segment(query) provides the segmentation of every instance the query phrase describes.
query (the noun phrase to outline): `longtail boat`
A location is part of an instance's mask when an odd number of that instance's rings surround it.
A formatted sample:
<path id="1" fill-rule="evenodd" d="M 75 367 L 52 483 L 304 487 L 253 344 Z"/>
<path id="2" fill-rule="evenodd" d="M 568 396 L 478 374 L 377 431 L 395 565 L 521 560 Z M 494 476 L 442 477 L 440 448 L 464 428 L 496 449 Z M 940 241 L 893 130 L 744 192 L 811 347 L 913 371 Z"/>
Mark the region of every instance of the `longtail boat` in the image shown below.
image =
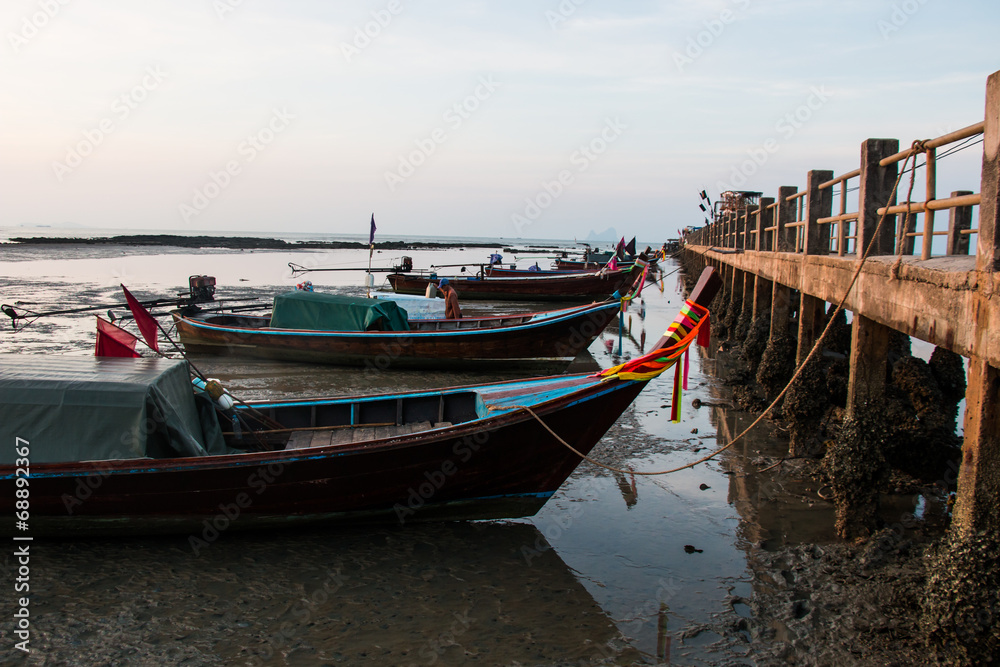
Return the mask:
<path id="1" fill-rule="evenodd" d="M 478 300 L 511 300 L 571 302 L 576 301 L 602 300 L 617 292 L 624 295 L 642 274 L 642 270 L 634 267 L 627 270 L 603 271 L 562 275 L 545 275 L 534 277 L 447 277 L 461 299 Z M 421 275 L 395 273 L 387 276 L 394 292 L 406 294 L 424 294 L 429 283 L 437 283 L 441 278 Z"/>
<path id="2" fill-rule="evenodd" d="M 492 367 L 547 368 L 568 364 L 587 348 L 616 316 L 621 305 L 616 300 L 596 304 L 558 310 L 510 315 L 466 318 L 409 320 L 407 330 L 396 331 L 386 330 L 345 331 L 273 327 L 271 315 L 203 313 L 186 314 L 183 310 L 171 311 L 180 340 L 188 352 L 240 356 L 379 368 L 488 368 Z"/>
<path id="3" fill-rule="evenodd" d="M 653 352 L 595 375 L 578 374 L 373 396 L 264 401 L 205 411 L 212 392 L 180 400 L 187 380 L 186 362 L 160 359 L 100 359 L 39 357 L 30 363 L 4 360 L 0 386 L 0 437 L 14 445 L 0 450 L 0 507 L 8 531 L 21 535 L 138 534 L 186 531 L 196 553 L 228 529 L 266 529 L 324 522 L 395 522 L 522 517 L 537 513 L 652 378 L 679 363 L 691 342 L 707 343 L 708 304 L 721 282 L 710 267 Z M 30 510 L 15 505 L 18 488 L 30 488 Z M 674 411 L 679 409 L 679 375 L 675 380 Z"/>

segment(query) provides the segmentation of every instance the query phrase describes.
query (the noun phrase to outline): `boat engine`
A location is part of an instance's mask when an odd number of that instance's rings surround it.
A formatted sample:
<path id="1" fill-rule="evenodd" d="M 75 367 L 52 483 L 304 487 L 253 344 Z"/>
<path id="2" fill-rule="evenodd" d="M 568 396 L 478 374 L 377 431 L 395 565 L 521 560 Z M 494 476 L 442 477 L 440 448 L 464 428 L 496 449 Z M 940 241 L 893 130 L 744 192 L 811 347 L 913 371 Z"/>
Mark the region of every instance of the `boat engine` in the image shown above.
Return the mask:
<path id="1" fill-rule="evenodd" d="M 201 303 L 214 301 L 214 297 L 216 282 L 215 277 L 206 275 L 193 275 L 189 277 L 189 297 L 191 303 Z"/>
<path id="2" fill-rule="evenodd" d="M 397 273 L 407 273 L 413 271 L 413 262 L 412 257 L 408 256 L 402 256 L 401 259 L 400 264 L 393 267 Z"/>

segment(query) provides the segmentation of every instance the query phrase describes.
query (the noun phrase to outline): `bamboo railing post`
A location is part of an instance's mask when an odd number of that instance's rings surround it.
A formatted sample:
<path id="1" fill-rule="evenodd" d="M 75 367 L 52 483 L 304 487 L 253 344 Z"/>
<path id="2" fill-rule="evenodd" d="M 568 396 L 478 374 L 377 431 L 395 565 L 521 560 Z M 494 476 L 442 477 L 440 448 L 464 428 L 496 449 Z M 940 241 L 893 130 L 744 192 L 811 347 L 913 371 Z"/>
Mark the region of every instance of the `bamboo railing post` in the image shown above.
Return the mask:
<path id="1" fill-rule="evenodd" d="M 926 173 L 926 187 L 921 259 L 925 260 L 930 259 L 934 234 L 934 223 L 935 211 L 926 205 L 936 198 L 936 148 L 927 148 L 925 152 L 926 163 L 925 167 Z"/>
<path id="2" fill-rule="evenodd" d="M 846 252 L 846 246 L 849 227 L 849 221 L 845 220 L 841 220 L 837 222 L 837 252 L 838 256 L 843 256 Z M 847 212 L 847 199 L 848 181 L 845 180 L 840 183 L 839 200 L 839 215 L 844 216 Z"/>

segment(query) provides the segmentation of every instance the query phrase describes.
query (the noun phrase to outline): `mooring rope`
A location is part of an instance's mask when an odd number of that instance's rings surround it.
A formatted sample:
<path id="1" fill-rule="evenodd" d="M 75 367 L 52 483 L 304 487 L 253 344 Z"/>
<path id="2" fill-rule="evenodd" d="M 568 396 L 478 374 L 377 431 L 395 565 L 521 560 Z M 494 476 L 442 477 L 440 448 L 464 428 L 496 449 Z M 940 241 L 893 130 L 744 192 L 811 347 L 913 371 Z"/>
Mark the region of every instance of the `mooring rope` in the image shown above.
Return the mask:
<path id="1" fill-rule="evenodd" d="M 821 346 L 853 288 L 878 238 L 878 234 L 888 214 L 888 210 L 895 195 L 909 160 L 923 149 L 924 141 L 914 141 L 910 153 L 904 160 L 890 193 L 889 198 L 869 241 L 864 253 L 859 260 L 857 267 L 844 294 L 815 343 L 784 388 L 756 419 L 728 443 L 696 461 L 663 471 L 639 471 L 617 468 L 601 462 L 579 451 L 563 439 L 551 428 L 530 407 L 523 405 L 509 405 L 489 409 L 524 409 L 563 445 L 583 459 L 599 467 L 618 473 L 651 476 L 665 475 L 688 469 L 712 459 L 733 446 L 762 421 L 772 411 L 798 379 Z M 783 458 L 775 464 L 757 472 L 764 472 L 777 466 L 789 459 Z M 913 179 L 911 174 L 910 194 L 912 193 Z M 901 255 L 902 244 L 897 244 Z"/>

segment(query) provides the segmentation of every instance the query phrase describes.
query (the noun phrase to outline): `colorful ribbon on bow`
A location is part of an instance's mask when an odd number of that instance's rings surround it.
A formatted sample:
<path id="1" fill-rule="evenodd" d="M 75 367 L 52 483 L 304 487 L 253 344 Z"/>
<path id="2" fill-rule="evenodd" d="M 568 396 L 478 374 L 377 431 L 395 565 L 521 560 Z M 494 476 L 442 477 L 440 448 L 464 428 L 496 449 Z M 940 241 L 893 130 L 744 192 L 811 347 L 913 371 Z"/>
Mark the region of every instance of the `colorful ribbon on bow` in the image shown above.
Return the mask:
<path id="1" fill-rule="evenodd" d="M 599 374 L 605 381 L 614 379 L 648 381 L 674 366 L 675 373 L 671 411 L 671 421 L 680 422 L 680 407 L 682 403 L 682 390 L 686 390 L 689 367 L 687 353 L 691 343 L 696 341 L 703 347 L 707 347 L 710 339 L 709 312 L 707 308 L 691 301 L 686 301 L 677 317 L 667 330 L 664 335 L 672 344 L 652 351 L 643 356 L 608 369 Z M 677 363 L 683 358 L 683 366 Z"/>

